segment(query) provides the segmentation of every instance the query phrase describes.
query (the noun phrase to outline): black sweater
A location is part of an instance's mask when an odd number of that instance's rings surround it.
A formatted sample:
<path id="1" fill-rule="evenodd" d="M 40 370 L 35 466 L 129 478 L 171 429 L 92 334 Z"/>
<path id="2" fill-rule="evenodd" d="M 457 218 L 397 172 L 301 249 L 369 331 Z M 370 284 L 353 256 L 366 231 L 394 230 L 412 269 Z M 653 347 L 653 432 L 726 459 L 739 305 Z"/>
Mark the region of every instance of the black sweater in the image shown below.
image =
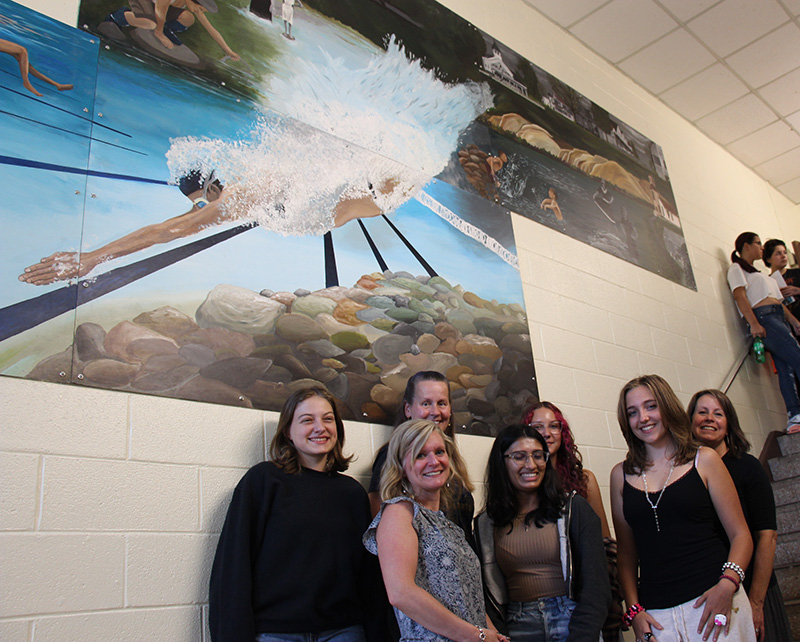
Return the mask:
<path id="1" fill-rule="evenodd" d="M 308 633 L 364 624 L 369 638 L 373 638 L 367 617 L 383 610 L 385 595 L 375 559 L 361 545 L 361 536 L 371 521 L 366 493 L 356 480 L 338 473 L 323 473 L 306 469 L 297 474 L 288 474 L 269 462 L 263 462 L 250 469 L 236 486 L 221 534 L 211 573 L 209 600 L 209 625 L 214 642 L 253 642 L 257 633 Z"/>

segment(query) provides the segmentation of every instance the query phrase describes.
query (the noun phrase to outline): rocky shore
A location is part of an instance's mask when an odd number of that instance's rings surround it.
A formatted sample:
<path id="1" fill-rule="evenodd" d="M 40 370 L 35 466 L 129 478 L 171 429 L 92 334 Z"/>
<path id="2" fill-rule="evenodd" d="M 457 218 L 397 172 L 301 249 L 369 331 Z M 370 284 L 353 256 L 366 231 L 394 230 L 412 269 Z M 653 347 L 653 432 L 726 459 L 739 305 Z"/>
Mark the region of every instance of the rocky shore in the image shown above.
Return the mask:
<path id="1" fill-rule="evenodd" d="M 488 301 L 440 277 L 417 277 L 405 272 L 363 275 L 353 287 L 333 287 L 313 292 L 256 292 L 232 285 L 218 285 L 198 308 L 194 319 L 169 306 L 146 312 L 107 330 L 91 321 L 77 326 L 72 347 L 44 359 L 30 371 L 28 378 L 63 382 L 66 371 L 75 383 L 111 389 L 278 411 L 294 389 L 314 383 L 324 384 L 339 401 L 343 418 L 391 424 L 409 376 L 424 369 L 444 372 L 450 383 L 455 421 L 458 432 L 490 435 L 509 422 L 518 421 L 526 406 L 536 398 L 537 392 L 527 320 L 522 306 Z"/>

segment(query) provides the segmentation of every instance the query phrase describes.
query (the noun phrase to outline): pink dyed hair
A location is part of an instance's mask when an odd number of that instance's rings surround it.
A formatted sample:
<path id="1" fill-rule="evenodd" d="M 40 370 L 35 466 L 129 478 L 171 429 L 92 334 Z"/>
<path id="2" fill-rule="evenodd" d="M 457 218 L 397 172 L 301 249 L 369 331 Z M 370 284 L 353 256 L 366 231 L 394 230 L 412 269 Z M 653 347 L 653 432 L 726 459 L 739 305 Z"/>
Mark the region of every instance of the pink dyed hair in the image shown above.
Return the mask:
<path id="1" fill-rule="evenodd" d="M 555 467 L 564 490 L 568 492 L 575 491 L 583 497 L 587 496 L 586 479 L 583 471 L 582 458 L 577 447 L 568 422 L 561 411 L 555 404 L 545 401 L 540 401 L 531 406 L 523 417 L 523 423 L 530 425 L 534 412 L 540 408 L 546 408 L 552 411 L 562 427 L 561 436 L 561 444 L 556 453 L 557 463 Z"/>

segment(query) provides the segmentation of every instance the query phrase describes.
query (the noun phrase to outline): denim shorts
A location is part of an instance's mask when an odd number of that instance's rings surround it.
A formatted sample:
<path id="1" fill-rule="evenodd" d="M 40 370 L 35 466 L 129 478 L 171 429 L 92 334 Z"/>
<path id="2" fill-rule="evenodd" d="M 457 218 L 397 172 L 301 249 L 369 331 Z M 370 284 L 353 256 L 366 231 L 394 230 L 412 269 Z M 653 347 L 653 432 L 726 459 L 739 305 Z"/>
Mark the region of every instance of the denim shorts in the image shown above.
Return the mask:
<path id="1" fill-rule="evenodd" d="M 530 602 L 511 602 L 508 607 L 507 622 L 508 631 L 512 642 L 563 642 L 568 638 L 570 620 L 576 605 L 575 601 L 565 596 L 543 598 Z"/>
<path id="2" fill-rule="evenodd" d="M 363 626 L 359 625 L 311 633 L 260 633 L 256 635 L 255 642 L 366 642 L 366 638 Z"/>

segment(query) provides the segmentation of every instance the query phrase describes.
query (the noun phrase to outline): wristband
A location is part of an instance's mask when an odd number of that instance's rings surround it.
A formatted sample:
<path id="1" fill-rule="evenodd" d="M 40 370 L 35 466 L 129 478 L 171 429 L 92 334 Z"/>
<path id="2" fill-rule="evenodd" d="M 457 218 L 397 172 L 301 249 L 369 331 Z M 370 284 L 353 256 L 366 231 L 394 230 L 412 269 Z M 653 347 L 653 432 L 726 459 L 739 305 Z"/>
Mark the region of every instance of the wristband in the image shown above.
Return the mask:
<path id="1" fill-rule="evenodd" d="M 719 580 L 724 579 L 731 581 L 735 586 L 735 592 L 739 591 L 740 584 L 737 580 L 730 576 L 724 574 L 724 573 L 720 576 Z"/>
<path id="2" fill-rule="evenodd" d="M 742 582 L 744 581 L 745 577 L 745 573 L 743 569 L 737 564 L 730 561 L 728 561 L 723 564 L 722 569 L 723 573 L 727 569 L 734 571 L 739 577 Z"/>
<path id="3" fill-rule="evenodd" d="M 640 613 L 645 611 L 645 608 L 641 604 L 637 603 L 632 605 L 631 605 L 623 616 L 623 621 L 626 626 L 630 627 L 635 617 Z"/>

